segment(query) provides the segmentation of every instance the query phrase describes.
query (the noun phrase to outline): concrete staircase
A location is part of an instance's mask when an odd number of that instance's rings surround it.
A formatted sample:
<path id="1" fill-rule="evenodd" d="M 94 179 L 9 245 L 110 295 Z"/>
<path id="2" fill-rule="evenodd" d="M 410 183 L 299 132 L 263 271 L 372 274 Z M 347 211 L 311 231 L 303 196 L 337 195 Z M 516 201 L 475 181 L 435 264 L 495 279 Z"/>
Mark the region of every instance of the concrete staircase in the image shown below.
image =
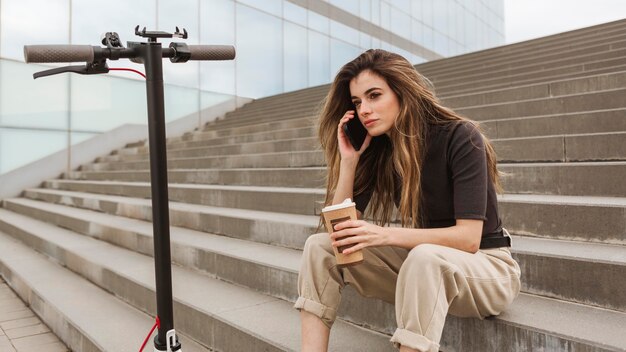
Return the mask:
<path id="1" fill-rule="evenodd" d="M 441 348 L 445 351 L 626 351 L 626 85 L 626 20 L 423 64 L 416 68 L 431 80 L 445 104 L 480 123 L 496 146 L 501 170 L 509 174 L 504 180 L 506 194 L 500 197 L 500 208 L 504 223 L 515 236 L 512 250 L 522 269 L 522 294 L 501 316 L 484 320 L 448 317 Z M 299 349 L 299 315 L 292 307 L 297 295 L 296 282 L 303 243 L 315 230 L 324 193 L 324 160 L 315 136 L 315 113 L 329 86 L 321 86 L 257 100 L 196 131 L 168 140 L 171 230 L 176 330 L 181 334 L 185 351 L 294 351 Z M 25 190 L 21 198 L 5 199 L 0 210 L 0 274 L 67 345 L 75 351 L 135 351 L 152 324 L 155 311 L 151 210 L 147 146 L 140 142 L 98 159 L 61 179 L 45 181 L 40 188 Z M 362 298 L 348 286 L 331 339 L 331 351 L 392 351 L 388 338 L 395 328 L 394 307 L 379 300 Z"/>

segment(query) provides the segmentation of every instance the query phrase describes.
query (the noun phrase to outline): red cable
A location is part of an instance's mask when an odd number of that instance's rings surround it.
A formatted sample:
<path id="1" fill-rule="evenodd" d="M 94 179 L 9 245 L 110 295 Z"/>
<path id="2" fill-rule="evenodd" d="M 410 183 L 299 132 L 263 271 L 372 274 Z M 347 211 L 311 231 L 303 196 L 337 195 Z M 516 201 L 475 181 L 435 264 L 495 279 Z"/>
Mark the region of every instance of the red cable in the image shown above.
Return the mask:
<path id="1" fill-rule="evenodd" d="M 156 317 L 156 321 L 154 325 L 147 336 L 146 337 L 139 351 L 140 352 L 142 352 L 148 341 L 153 332 L 154 332 L 155 328 L 160 328 L 160 320 L 158 316 Z"/>
<path id="2" fill-rule="evenodd" d="M 109 70 L 127 71 L 130 71 L 136 73 L 140 75 L 145 79 L 146 78 L 145 74 L 137 70 L 128 68 L 109 68 Z"/>

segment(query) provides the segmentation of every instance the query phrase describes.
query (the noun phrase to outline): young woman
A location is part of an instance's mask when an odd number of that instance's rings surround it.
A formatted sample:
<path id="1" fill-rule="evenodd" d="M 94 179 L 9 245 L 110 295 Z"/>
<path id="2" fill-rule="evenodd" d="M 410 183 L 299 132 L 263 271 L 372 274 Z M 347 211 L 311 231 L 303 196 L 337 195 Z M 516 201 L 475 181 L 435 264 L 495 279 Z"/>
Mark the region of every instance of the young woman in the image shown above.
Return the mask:
<path id="1" fill-rule="evenodd" d="M 359 219 L 338 224 L 332 233 L 318 233 L 306 240 L 298 282 L 299 297 L 294 307 L 301 311 L 302 335 L 302 351 L 326 351 L 331 327 L 336 317 L 343 287 L 351 284 L 362 296 L 373 297 L 395 304 L 397 328 L 390 341 L 401 351 L 438 351 L 446 315 L 482 318 L 501 313 L 514 299 L 520 291 L 520 269 L 509 252 L 510 238 L 502 226 L 498 213 L 496 193 L 500 188 L 495 152 L 476 124 L 441 105 L 424 79 L 403 56 L 372 48 L 343 66 L 331 86 L 320 117 L 319 135 L 328 166 L 326 206 L 354 197 Z M 359 152 L 354 149 L 341 128 L 351 118 L 359 118 L 369 132 Z M 356 244 L 344 254 L 363 249 L 364 261 L 356 266 L 338 267 L 331 247 Z M 403 227 L 386 227 L 390 222 L 395 202 Z M 361 219 L 368 204 L 373 224 Z"/>

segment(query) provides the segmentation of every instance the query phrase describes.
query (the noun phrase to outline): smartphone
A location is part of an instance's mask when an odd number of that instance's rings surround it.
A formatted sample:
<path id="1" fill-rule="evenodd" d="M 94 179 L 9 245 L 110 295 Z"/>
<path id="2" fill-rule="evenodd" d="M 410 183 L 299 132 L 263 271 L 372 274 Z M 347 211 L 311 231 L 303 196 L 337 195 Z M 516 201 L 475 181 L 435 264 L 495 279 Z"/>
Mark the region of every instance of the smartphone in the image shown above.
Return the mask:
<path id="1" fill-rule="evenodd" d="M 355 113 L 353 118 L 343 125 L 343 130 L 346 135 L 350 141 L 355 150 L 359 151 L 368 133 L 367 129 L 361 123 L 355 108 L 354 109 Z"/>

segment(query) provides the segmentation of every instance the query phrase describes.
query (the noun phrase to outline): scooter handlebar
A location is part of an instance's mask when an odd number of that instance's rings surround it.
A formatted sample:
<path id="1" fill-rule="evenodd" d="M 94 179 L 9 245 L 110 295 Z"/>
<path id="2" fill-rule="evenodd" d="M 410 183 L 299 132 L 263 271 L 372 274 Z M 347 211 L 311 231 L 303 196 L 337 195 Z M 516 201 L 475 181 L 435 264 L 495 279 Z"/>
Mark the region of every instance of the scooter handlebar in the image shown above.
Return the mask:
<path id="1" fill-rule="evenodd" d="M 94 59 L 94 47 L 89 45 L 26 45 L 24 48 L 24 55 L 26 63 L 40 63 L 63 62 L 92 62 Z"/>
<path id="2" fill-rule="evenodd" d="M 228 45 L 188 45 L 188 49 L 191 55 L 189 59 L 192 60 L 233 60 L 236 54 L 234 46 Z"/>

